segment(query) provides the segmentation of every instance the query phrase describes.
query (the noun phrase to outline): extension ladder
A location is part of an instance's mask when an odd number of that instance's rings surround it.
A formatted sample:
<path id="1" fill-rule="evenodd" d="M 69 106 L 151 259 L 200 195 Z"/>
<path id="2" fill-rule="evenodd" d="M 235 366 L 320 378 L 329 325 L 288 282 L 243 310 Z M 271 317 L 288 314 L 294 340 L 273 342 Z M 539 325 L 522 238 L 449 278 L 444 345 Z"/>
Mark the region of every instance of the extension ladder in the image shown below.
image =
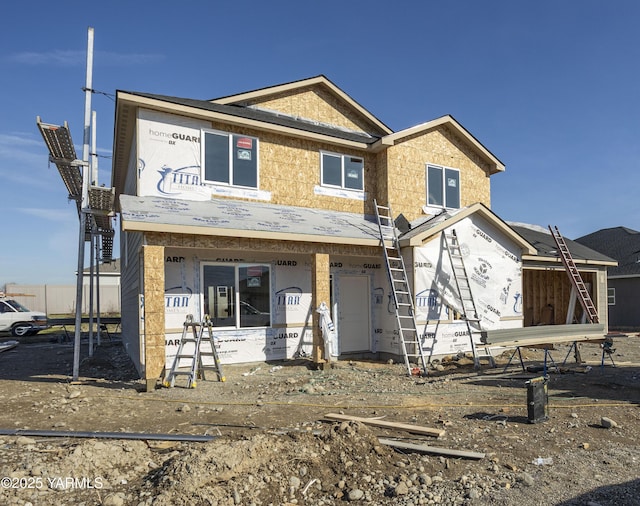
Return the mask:
<path id="1" fill-rule="evenodd" d="M 412 366 L 410 359 L 419 359 L 418 369 L 422 375 L 427 375 L 427 360 L 422 346 L 415 316 L 415 310 L 404 261 L 400 252 L 400 248 L 395 226 L 390 207 L 381 206 L 374 200 L 375 208 L 381 243 L 384 253 L 386 267 L 393 297 L 396 318 L 406 367 L 409 375 L 414 374 L 416 369 Z M 389 241 L 392 246 L 386 246 Z"/>
<path id="2" fill-rule="evenodd" d="M 169 373 L 165 379 L 164 386 L 169 387 L 174 387 L 176 376 L 181 375 L 188 375 L 187 388 L 195 388 L 197 379 L 206 380 L 205 373 L 205 369 L 216 371 L 219 381 L 224 382 L 225 378 L 222 372 L 213 336 L 212 323 L 208 315 L 204 315 L 203 322 L 195 322 L 192 315 L 188 315 L 183 326 L 183 331 L 178 350 Z M 180 362 L 182 358 L 191 358 L 191 364 L 189 370 L 180 370 Z M 194 349 L 193 354 L 186 354 L 184 351 L 185 345 L 189 343 L 194 343 Z M 210 356 L 213 360 L 213 365 L 203 365 L 202 356 Z M 202 350 L 203 340 L 208 342 L 211 350 Z M 205 327 L 208 332 L 208 336 L 204 337 Z M 189 329 L 191 329 L 191 336 L 189 336 Z"/>
<path id="3" fill-rule="evenodd" d="M 590 323 L 599 323 L 599 319 L 596 308 L 577 268 L 564 239 L 557 227 L 552 227 L 549 225 L 548 227 L 557 246 L 559 255 L 564 266 L 568 274 L 573 287 L 576 291 L 579 300 Z"/>
<path id="4" fill-rule="evenodd" d="M 474 360 L 474 364 L 476 368 L 480 367 L 480 359 L 474 339 L 474 334 L 478 334 L 482 331 L 480 321 L 472 294 L 470 285 L 457 235 L 454 229 L 443 233 L 445 245 L 448 253 L 453 272 L 453 275 L 461 304 L 461 315 L 466 324 Z M 486 347 L 487 352 L 486 356 L 489 360 L 492 366 L 495 366 L 495 361 Z M 474 328 L 474 323 L 477 328 Z"/>

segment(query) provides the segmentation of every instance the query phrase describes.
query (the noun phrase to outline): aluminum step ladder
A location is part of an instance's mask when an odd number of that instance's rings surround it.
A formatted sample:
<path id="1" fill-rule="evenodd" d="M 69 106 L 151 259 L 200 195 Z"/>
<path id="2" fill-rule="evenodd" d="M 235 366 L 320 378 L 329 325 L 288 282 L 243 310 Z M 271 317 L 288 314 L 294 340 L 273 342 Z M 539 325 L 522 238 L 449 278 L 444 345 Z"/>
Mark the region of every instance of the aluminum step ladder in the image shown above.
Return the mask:
<path id="1" fill-rule="evenodd" d="M 375 208 L 381 243 L 384 253 L 386 269 L 388 274 L 395 310 L 396 319 L 406 367 L 409 375 L 419 374 L 426 376 L 428 372 L 428 365 L 421 342 L 420 335 L 415 317 L 415 310 L 404 261 L 401 253 L 397 234 L 390 207 L 381 206 L 374 200 Z M 412 364 L 412 360 L 417 363 L 417 368 Z"/>
<path id="2" fill-rule="evenodd" d="M 205 374 L 205 370 L 208 369 L 216 372 L 219 381 L 224 382 L 225 378 L 222 372 L 213 336 L 212 323 L 208 315 L 205 315 L 202 322 L 197 322 L 193 320 L 193 315 L 188 315 L 183 326 L 183 331 L 178 350 L 169 373 L 164 382 L 164 386 L 170 388 L 175 386 L 176 375 L 188 375 L 186 388 L 195 388 L 197 379 L 206 380 Z M 181 370 L 180 362 L 182 358 L 191 359 L 191 364 L 188 370 Z M 184 348 L 187 343 L 194 343 L 194 350 L 192 354 L 184 352 Z M 213 360 L 213 365 L 203 365 L 202 356 L 210 356 Z M 208 344 L 207 349 L 202 350 L 205 342 Z M 207 336 L 203 336 L 206 328 Z"/>
<path id="3" fill-rule="evenodd" d="M 548 227 L 557 246 L 559 255 L 564 266 L 568 274 L 573 287 L 576 291 L 577 297 L 580 302 L 585 313 L 590 323 L 599 323 L 598 313 L 587 288 L 584 283 L 563 237 L 560 233 L 557 226 L 552 228 L 550 224 Z"/>
<path id="4" fill-rule="evenodd" d="M 474 340 L 474 336 L 482 333 L 481 323 L 473 297 L 462 253 L 457 235 L 454 229 L 443 232 L 444 240 L 453 271 L 453 275 L 460 300 L 462 309 L 461 316 L 466 324 L 469 336 L 474 362 L 476 368 L 480 368 L 480 356 Z M 483 357 L 487 358 L 492 366 L 495 367 L 495 361 L 487 347 L 485 347 L 485 353 Z"/>

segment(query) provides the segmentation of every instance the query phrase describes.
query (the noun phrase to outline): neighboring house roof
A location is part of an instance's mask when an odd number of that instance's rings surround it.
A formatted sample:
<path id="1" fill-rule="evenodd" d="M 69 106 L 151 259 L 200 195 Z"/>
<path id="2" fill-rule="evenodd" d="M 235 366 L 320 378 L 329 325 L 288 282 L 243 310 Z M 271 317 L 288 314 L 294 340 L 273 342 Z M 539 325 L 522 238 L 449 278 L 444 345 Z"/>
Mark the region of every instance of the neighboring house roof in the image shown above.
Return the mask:
<path id="1" fill-rule="evenodd" d="M 620 227 L 609 228 L 600 230 L 576 239 L 575 241 L 618 261 L 618 266 L 608 270 L 608 277 L 612 278 L 619 277 L 631 277 L 640 276 L 640 232 L 635 230 L 620 226 Z"/>
<path id="2" fill-rule="evenodd" d="M 419 246 L 423 244 L 425 240 L 452 226 L 456 223 L 469 216 L 476 214 L 482 216 L 494 226 L 510 238 L 522 248 L 523 252 L 533 255 L 537 252 L 534 247 L 524 238 L 518 234 L 486 206 L 481 203 L 477 203 L 456 211 L 444 212 L 438 215 L 431 217 L 427 217 L 416 220 L 410 224 L 410 229 L 400 236 L 400 244 L 403 246 Z"/>
<path id="3" fill-rule="evenodd" d="M 534 225 L 519 223 L 509 223 L 509 226 L 517 233 L 534 246 L 537 252 L 535 259 L 540 260 L 558 261 L 559 257 L 557 251 L 557 246 L 554 239 L 549 230 Z M 615 260 L 599 252 L 589 248 L 584 245 L 566 238 L 564 239 L 571 255 L 576 264 L 584 264 L 589 263 L 601 265 L 616 266 Z"/>
<path id="4" fill-rule="evenodd" d="M 327 244 L 343 244 L 380 247 L 380 235 L 375 217 L 359 214 L 245 201 L 237 201 L 213 198 L 207 201 L 196 201 L 180 200 L 157 197 L 140 197 L 122 194 L 120 198 L 122 230 L 178 233 L 239 238 L 257 238 L 283 241 L 320 242 Z"/>
<path id="5" fill-rule="evenodd" d="M 99 271 L 101 276 L 120 276 L 120 259 L 116 258 L 109 262 L 101 263 L 99 267 Z M 84 270 L 85 275 L 89 274 L 90 269 L 88 266 Z"/>

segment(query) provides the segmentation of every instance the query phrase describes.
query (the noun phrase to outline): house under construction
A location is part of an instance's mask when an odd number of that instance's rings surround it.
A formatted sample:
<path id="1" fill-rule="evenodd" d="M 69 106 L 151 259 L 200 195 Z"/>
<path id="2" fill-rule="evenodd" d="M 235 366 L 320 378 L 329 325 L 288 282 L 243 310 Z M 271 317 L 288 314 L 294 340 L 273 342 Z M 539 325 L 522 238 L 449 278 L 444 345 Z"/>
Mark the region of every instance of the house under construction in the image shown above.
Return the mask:
<path id="1" fill-rule="evenodd" d="M 409 356 L 417 363 L 435 355 L 473 351 L 482 344 L 482 331 L 581 322 L 580 303 L 553 236 L 548 230 L 507 223 L 491 211 L 491 178 L 506 170 L 501 160 L 450 115 L 395 132 L 324 76 L 316 77 L 211 100 L 199 100 L 126 91 L 117 91 L 112 179 L 121 225 L 122 334 L 126 349 L 151 389 L 175 356 L 187 315 L 211 317 L 222 364 L 307 357 L 318 363 L 334 358 Z M 611 260 L 581 245 L 565 241 L 597 312 L 599 325 L 606 329 L 607 311 L 606 269 Z M 323 335 L 318 307 L 325 303 L 334 328 Z M 403 327 L 402 317 L 412 321 Z M 399 308 L 408 303 L 405 315 Z"/>

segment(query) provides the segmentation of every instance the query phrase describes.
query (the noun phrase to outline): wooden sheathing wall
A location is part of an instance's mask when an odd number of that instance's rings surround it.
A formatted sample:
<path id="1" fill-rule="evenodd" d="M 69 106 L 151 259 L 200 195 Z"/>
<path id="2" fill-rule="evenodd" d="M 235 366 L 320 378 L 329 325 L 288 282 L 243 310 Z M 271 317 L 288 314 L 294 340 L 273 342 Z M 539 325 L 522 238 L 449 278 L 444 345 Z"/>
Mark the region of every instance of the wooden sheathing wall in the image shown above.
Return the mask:
<path id="1" fill-rule="evenodd" d="M 426 165 L 430 163 L 460 170 L 460 184 L 461 208 L 479 202 L 490 208 L 490 192 L 489 165 L 465 142 L 449 127 L 443 125 L 439 127 L 408 138 L 387 149 L 388 198 L 395 215 L 402 214 L 410 221 L 423 215 L 422 207 L 426 204 Z"/>
<path id="2" fill-rule="evenodd" d="M 523 323 L 525 327 L 543 324 L 546 313 L 545 308 L 549 305 L 553 306 L 553 319 L 552 324 L 563 326 L 566 322 L 572 287 L 568 274 L 564 269 L 551 270 L 525 269 L 523 271 L 523 313 L 524 319 Z M 598 307 L 597 280 L 597 273 L 580 271 L 583 281 L 590 287 L 590 294 L 596 307 Z M 579 324 L 583 312 L 580 302 L 576 301 L 574 317 Z"/>
<path id="3" fill-rule="evenodd" d="M 289 91 L 276 94 L 260 99 L 245 102 L 246 105 L 255 105 L 262 108 L 287 114 L 305 119 L 318 121 L 328 124 L 366 133 L 376 133 L 381 134 L 377 126 L 373 125 L 364 118 L 358 115 L 342 100 L 321 86 L 313 86 L 293 92 Z"/>
<path id="4" fill-rule="evenodd" d="M 259 185 L 261 190 L 272 192 L 270 204 L 274 204 L 366 214 L 374 214 L 371 196 L 377 193 L 376 169 L 377 159 L 375 155 L 352 149 L 346 149 L 329 144 L 316 142 L 304 139 L 298 139 L 246 128 L 232 128 L 233 133 L 259 138 Z M 328 151 L 334 153 L 359 157 L 364 159 L 364 190 L 369 197 L 366 202 L 362 200 L 315 194 L 314 188 L 320 184 L 321 172 L 321 151 Z M 228 125 L 213 123 L 211 128 L 222 131 L 230 131 Z"/>
<path id="5" fill-rule="evenodd" d="M 328 301 L 330 296 L 329 281 L 329 263 L 332 255 L 349 256 L 378 257 L 382 260 L 382 249 L 377 247 L 316 243 L 300 243 L 284 241 L 162 233 L 145 233 L 146 249 L 156 253 L 152 260 L 161 259 L 165 247 L 181 247 L 214 250 L 220 252 L 227 250 L 236 250 L 269 252 L 281 254 L 290 253 L 306 253 L 310 255 L 313 267 L 314 297 L 312 304 L 317 305 L 322 300 Z M 164 322 L 164 312 L 160 318 L 158 314 L 153 315 L 154 328 L 149 327 L 150 320 L 145 320 L 146 343 L 145 356 L 147 364 L 145 374 L 148 390 L 152 389 L 163 368 L 165 359 L 164 342 L 160 337 L 164 338 L 165 331 Z M 154 274 L 153 279 L 145 284 L 145 316 L 147 313 L 147 306 L 164 309 L 164 269 L 160 272 L 149 269 Z M 318 316 L 314 310 L 313 315 L 313 360 L 319 364 L 324 356 Z M 153 268 L 157 268 L 157 262 L 153 262 Z M 162 288 L 158 285 L 162 279 Z M 149 303 L 152 296 L 154 303 Z M 149 270 L 145 266 L 145 273 Z"/>

